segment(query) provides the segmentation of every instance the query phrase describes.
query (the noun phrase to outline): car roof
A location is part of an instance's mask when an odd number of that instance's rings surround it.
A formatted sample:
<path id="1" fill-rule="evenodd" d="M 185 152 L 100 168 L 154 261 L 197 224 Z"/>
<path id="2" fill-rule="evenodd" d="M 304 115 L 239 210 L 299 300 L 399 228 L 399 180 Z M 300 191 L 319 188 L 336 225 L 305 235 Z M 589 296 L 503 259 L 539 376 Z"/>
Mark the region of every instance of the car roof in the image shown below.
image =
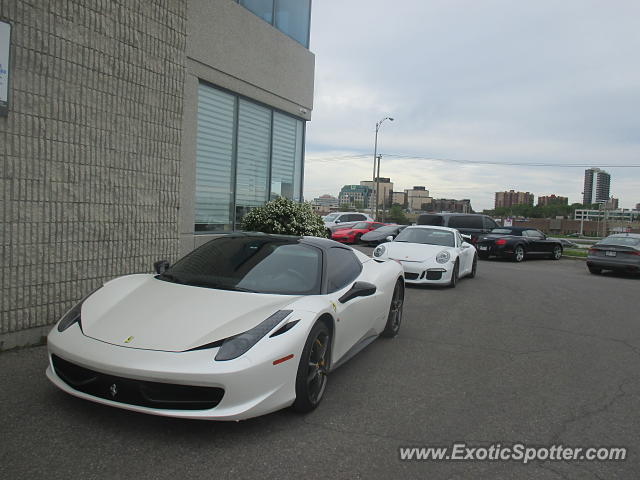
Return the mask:
<path id="1" fill-rule="evenodd" d="M 452 232 L 458 232 L 458 229 L 447 227 L 438 226 L 424 225 L 410 225 L 405 228 L 405 230 L 412 229 L 431 229 L 447 231 Z"/>
<path id="2" fill-rule="evenodd" d="M 508 229 L 512 231 L 523 232 L 521 231 L 532 230 L 537 230 L 536 228 L 532 227 L 514 227 L 506 226 L 502 226 L 500 227 L 496 227 L 496 229 Z"/>
<path id="3" fill-rule="evenodd" d="M 640 234 L 632 233 L 618 233 L 610 235 L 606 238 L 614 237 L 612 238 L 626 238 L 628 237 L 640 239 Z"/>

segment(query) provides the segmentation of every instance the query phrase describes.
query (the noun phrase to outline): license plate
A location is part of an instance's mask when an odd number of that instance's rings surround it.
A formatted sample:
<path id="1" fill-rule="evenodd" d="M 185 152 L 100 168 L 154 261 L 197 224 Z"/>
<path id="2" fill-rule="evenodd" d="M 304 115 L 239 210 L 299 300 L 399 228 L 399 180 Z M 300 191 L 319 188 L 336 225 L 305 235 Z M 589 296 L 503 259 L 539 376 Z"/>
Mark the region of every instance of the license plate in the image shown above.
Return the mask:
<path id="1" fill-rule="evenodd" d="M 608 256 L 614 257 L 617 256 L 617 252 L 615 251 L 605 251 L 605 255 Z"/>
<path id="2" fill-rule="evenodd" d="M 488 247 L 486 246 L 478 246 L 478 248 L 479 250 L 484 251 L 488 250 Z"/>

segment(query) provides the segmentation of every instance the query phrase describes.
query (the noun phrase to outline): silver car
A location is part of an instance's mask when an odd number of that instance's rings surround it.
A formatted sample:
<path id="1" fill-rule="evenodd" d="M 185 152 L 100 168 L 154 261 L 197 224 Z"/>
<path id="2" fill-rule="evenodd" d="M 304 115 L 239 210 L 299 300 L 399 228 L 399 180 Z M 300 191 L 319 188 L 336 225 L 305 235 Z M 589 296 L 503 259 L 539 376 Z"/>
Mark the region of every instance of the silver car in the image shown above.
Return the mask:
<path id="1" fill-rule="evenodd" d="M 604 270 L 609 270 L 640 273 L 640 234 L 629 234 L 617 234 L 611 235 L 601 240 L 595 244 L 589 249 L 587 259 L 587 266 L 590 272 L 594 274 L 600 274 Z"/>

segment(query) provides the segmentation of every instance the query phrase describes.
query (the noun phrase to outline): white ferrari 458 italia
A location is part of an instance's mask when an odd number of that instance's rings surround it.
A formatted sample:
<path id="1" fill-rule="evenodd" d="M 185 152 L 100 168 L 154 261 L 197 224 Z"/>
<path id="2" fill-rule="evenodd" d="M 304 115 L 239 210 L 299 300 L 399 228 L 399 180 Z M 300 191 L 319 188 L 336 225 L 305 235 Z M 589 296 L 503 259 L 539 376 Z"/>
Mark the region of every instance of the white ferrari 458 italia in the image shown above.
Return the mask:
<path id="1" fill-rule="evenodd" d="M 49 364 L 46 375 L 58 388 L 78 397 L 116 407 L 165 416 L 219 420 L 243 420 L 290 406 L 302 413 L 317 407 L 327 386 L 327 374 L 381 335 L 390 338 L 399 333 L 404 296 L 403 270 L 396 262 L 378 263 L 358 251 L 328 239 L 257 234 L 229 234 L 210 241 L 170 266 L 165 260 L 155 264 L 157 274 L 134 274 L 111 280 L 85 298 L 64 315 L 48 336 Z"/>
<path id="2" fill-rule="evenodd" d="M 394 260 L 400 263 L 403 267 L 406 282 L 416 284 L 444 284 L 454 288 L 459 278 L 464 276 L 475 277 L 477 268 L 478 256 L 474 246 L 466 242 L 462 235 L 456 229 L 444 227 L 430 226 L 408 226 L 393 240 L 376 247 L 372 256 L 378 261 Z"/>

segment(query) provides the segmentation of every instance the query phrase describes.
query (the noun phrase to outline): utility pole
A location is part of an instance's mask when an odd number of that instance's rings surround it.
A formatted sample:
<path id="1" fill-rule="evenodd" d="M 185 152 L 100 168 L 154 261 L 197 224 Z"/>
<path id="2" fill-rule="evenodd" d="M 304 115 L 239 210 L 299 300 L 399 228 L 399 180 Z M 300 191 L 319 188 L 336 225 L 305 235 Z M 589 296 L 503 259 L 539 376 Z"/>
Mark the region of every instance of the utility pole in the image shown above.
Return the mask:
<path id="1" fill-rule="evenodd" d="M 378 220 L 378 205 L 379 203 L 378 196 L 380 196 L 376 193 L 379 192 L 380 167 L 380 163 L 382 155 L 380 153 L 377 157 L 377 175 L 375 178 L 375 188 L 376 192 L 375 203 L 375 220 Z M 384 200 L 384 194 L 383 196 L 383 202 Z"/>
<path id="2" fill-rule="evenodd" d="M 376 168 L 377 152 L 378 132 L 382 123 L 386 120 L 394 121 L 394 118 L 390 117 L 385 117 L 376 123 L 375 134 L 374 150 L 373 165 L 372 189 L 374 189 L 376 182 Z M 376 211 L 377 211 L 377 190 L 374 190 L 374 195 Z M 372 204 L 371 211 L 372 217 L 374 214 L 374 207 Z"/>

